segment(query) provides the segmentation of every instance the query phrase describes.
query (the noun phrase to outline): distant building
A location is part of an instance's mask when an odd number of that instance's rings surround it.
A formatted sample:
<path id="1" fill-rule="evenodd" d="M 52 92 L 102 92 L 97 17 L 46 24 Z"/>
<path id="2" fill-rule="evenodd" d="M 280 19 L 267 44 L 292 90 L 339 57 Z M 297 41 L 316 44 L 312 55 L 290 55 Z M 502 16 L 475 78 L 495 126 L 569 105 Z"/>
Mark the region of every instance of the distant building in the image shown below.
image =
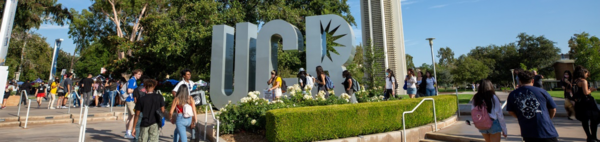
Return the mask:
<path id="1" fill-rule="evenodd" d="M 407 74 L 403 32 L 401 8 L 401 0 L 361 0 L 361 11 L 363 44 L 370 44 L 374 46 L 375 50 L 384 51 L 385 55 L 385 59 L 377 62 L 381 63 L 386 68 L 392 69 L 400 82 Z M 405 90 L 398 89 L 398 94 L 405 94 Z M 384 76 L 386 72 L 382 72 L 378 75 Z M 404 85 L 403 81 L 400 85 L 400 86 Z"/>
<path id="2" fill-rule="evenodd" d="M 572 73 L 573 73 L 575 65 L 574 66 L 575 60 L 571 59 L 570 59 L 568 54 L 561 54 L 561 59 L 557 60 L 553 65 L 554 70 L 555 72 L 556 80 L 562 80 L 564 76 L 564 72 L 568 70 L 569 71 Z"/>

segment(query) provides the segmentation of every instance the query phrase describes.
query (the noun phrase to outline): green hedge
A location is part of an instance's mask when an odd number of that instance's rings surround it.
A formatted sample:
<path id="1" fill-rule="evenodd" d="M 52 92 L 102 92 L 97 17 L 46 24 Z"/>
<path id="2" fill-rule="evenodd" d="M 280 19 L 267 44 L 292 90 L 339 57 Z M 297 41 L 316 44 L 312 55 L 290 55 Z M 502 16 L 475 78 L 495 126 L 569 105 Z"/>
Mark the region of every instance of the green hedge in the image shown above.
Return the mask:
<path id="1" fill-rule="evenodd" d="M 402 130 L 402 112 L 412 110 L 423 98 L 407 99 L 392 101 L 352 104 L 321 106 L 281 109 L 271 110 L 267 112 L 266 136 L 268 140 L 273 142 L 304 141 L 312 141 L 334 139 L 399 130 Z M 412 114 L 406 114 L 407 129 L 412 127 L 421 126 L 433 122 L 432 106 L 431 101 L 426 101 Z M 437 116 L 438 121 L 448 118 L 456 113 L 457 108 L 457 104 L 456 96 L 442 95 L 433 97 L 435 99 Z"/>

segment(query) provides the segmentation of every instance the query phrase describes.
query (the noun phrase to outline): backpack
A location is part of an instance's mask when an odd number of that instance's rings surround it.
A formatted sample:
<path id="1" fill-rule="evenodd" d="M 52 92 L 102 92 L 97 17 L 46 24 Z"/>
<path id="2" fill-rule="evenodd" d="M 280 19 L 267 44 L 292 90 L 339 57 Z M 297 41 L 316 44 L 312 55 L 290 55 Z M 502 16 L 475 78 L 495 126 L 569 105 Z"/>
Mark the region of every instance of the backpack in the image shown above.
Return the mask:
<path id="1" fill-rule="evenodd" d="M 193 116 L 194 115 L 192 106 L 188 104 L 185 104 L 183 107 L 183 117 L 188 118 Z"/>
<path id="2" fill-rule="evenodd" d="M 330 77 L 326 75 L 326 88 L 331 89 L 335 88 L 334 87 L 333 83 L 330 78 Z"/>
<path id="3" fill-rule="evenodd" d="M 474 107 L 471 111 L 471 117 L 476 128 L 480 130 L 487 130 L 491 128 L 492 124 L 492 120 L 490 117 L 488 112 L 487 111 L 487 107 L 485 103 L 483 103 L 483 105 L 479 107 Z"/>
<path id="4" fill-rule="evenodd" d="M 281 87 L 282 93 L 286 93 L 287 91 L 288 85 L 287 87 L 286 81 L 282 79 L 282 83 Z"/>
<path id="5" fill-rule="evenodd" d="M 352 88 L 354 91 L 355 92 L 361 91 L 360 90 L 360 85 L 356 80 L 352 78 Z M 350 93 L 349 95 L 351 95 Z"/>

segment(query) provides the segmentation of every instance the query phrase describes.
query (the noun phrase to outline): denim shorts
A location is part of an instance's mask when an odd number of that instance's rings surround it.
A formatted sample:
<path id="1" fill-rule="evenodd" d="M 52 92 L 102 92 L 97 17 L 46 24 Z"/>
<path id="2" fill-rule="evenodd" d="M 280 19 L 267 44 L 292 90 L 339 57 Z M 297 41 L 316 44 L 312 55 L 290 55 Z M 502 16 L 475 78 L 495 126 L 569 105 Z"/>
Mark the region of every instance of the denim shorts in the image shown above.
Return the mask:
<path id="1" fill-rule="evenodd" d="M 494 134 L 502 132 L 502 128 L 501 125 L 500 125 L 498 120 L 493 120 L 493 122 L 491 128 L 487 130 L 479 130 L 479 132 L 481 132 L 483 134 Z"/>
<path id="2" fill-rule="evenodd" d="M 407 94 L 416 94 L 416 88 L 407 88 Z"/>

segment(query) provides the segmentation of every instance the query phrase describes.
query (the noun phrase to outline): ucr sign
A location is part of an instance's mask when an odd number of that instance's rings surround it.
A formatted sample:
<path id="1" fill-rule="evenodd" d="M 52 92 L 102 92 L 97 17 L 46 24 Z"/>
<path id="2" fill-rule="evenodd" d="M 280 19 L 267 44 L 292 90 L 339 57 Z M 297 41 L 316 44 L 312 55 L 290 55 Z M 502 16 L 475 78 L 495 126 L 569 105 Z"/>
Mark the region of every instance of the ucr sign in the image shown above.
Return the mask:
<path id="1" fill-rule="evenodd" d="M 282 39 L 283 50 L 304 50 L 304 41 L 300 30 L 292 24 L 282 20 L 275 20 L 265 23 L 258 34 L 258 26 L 254 24 L 246 22 L 236 24 L 236 28 L 225 25 L 219 25 L 213 26 L 212 52 L 211 67 L 211 82 L 210 93 L 211 99 L 217 108 L 223 107 L 230 101 L 236 103 L 242 98 L 246 96 L 249 91 L 262 90 L 268 87 L 267 82 L 270 77 L 270 71 L 277 67 L 277 42 Z M 310 74 L 316 77 L 316 66 L 322 66 L 324 70 L 328 71 L 332 81 L 337 87 L 333 88 L 337 95 L 345 91 L 341 85 L 343 81 L 342 72 L 345 68 L 343 64 L 353 59 L 355 54 L 354 35 L 352 28 L 343 18 L 337 15 L 320 15 L 306 17 L 306 34 L 307 38 L 306 45 L 306 71 Z M 333 34 L 337 39 L 333 41 L 340 46 L 333 46 L 339 54 L 330 53 L 331 58 L 327 57 L 326 33 Z M 295 82 L 286 81 L 288 85 L 294 84 Z M 313 89 L 313 94 L 316 94 L 316 89 Z M 286 80 L 296 80 L 294 79 L 283 79 Z"/>

